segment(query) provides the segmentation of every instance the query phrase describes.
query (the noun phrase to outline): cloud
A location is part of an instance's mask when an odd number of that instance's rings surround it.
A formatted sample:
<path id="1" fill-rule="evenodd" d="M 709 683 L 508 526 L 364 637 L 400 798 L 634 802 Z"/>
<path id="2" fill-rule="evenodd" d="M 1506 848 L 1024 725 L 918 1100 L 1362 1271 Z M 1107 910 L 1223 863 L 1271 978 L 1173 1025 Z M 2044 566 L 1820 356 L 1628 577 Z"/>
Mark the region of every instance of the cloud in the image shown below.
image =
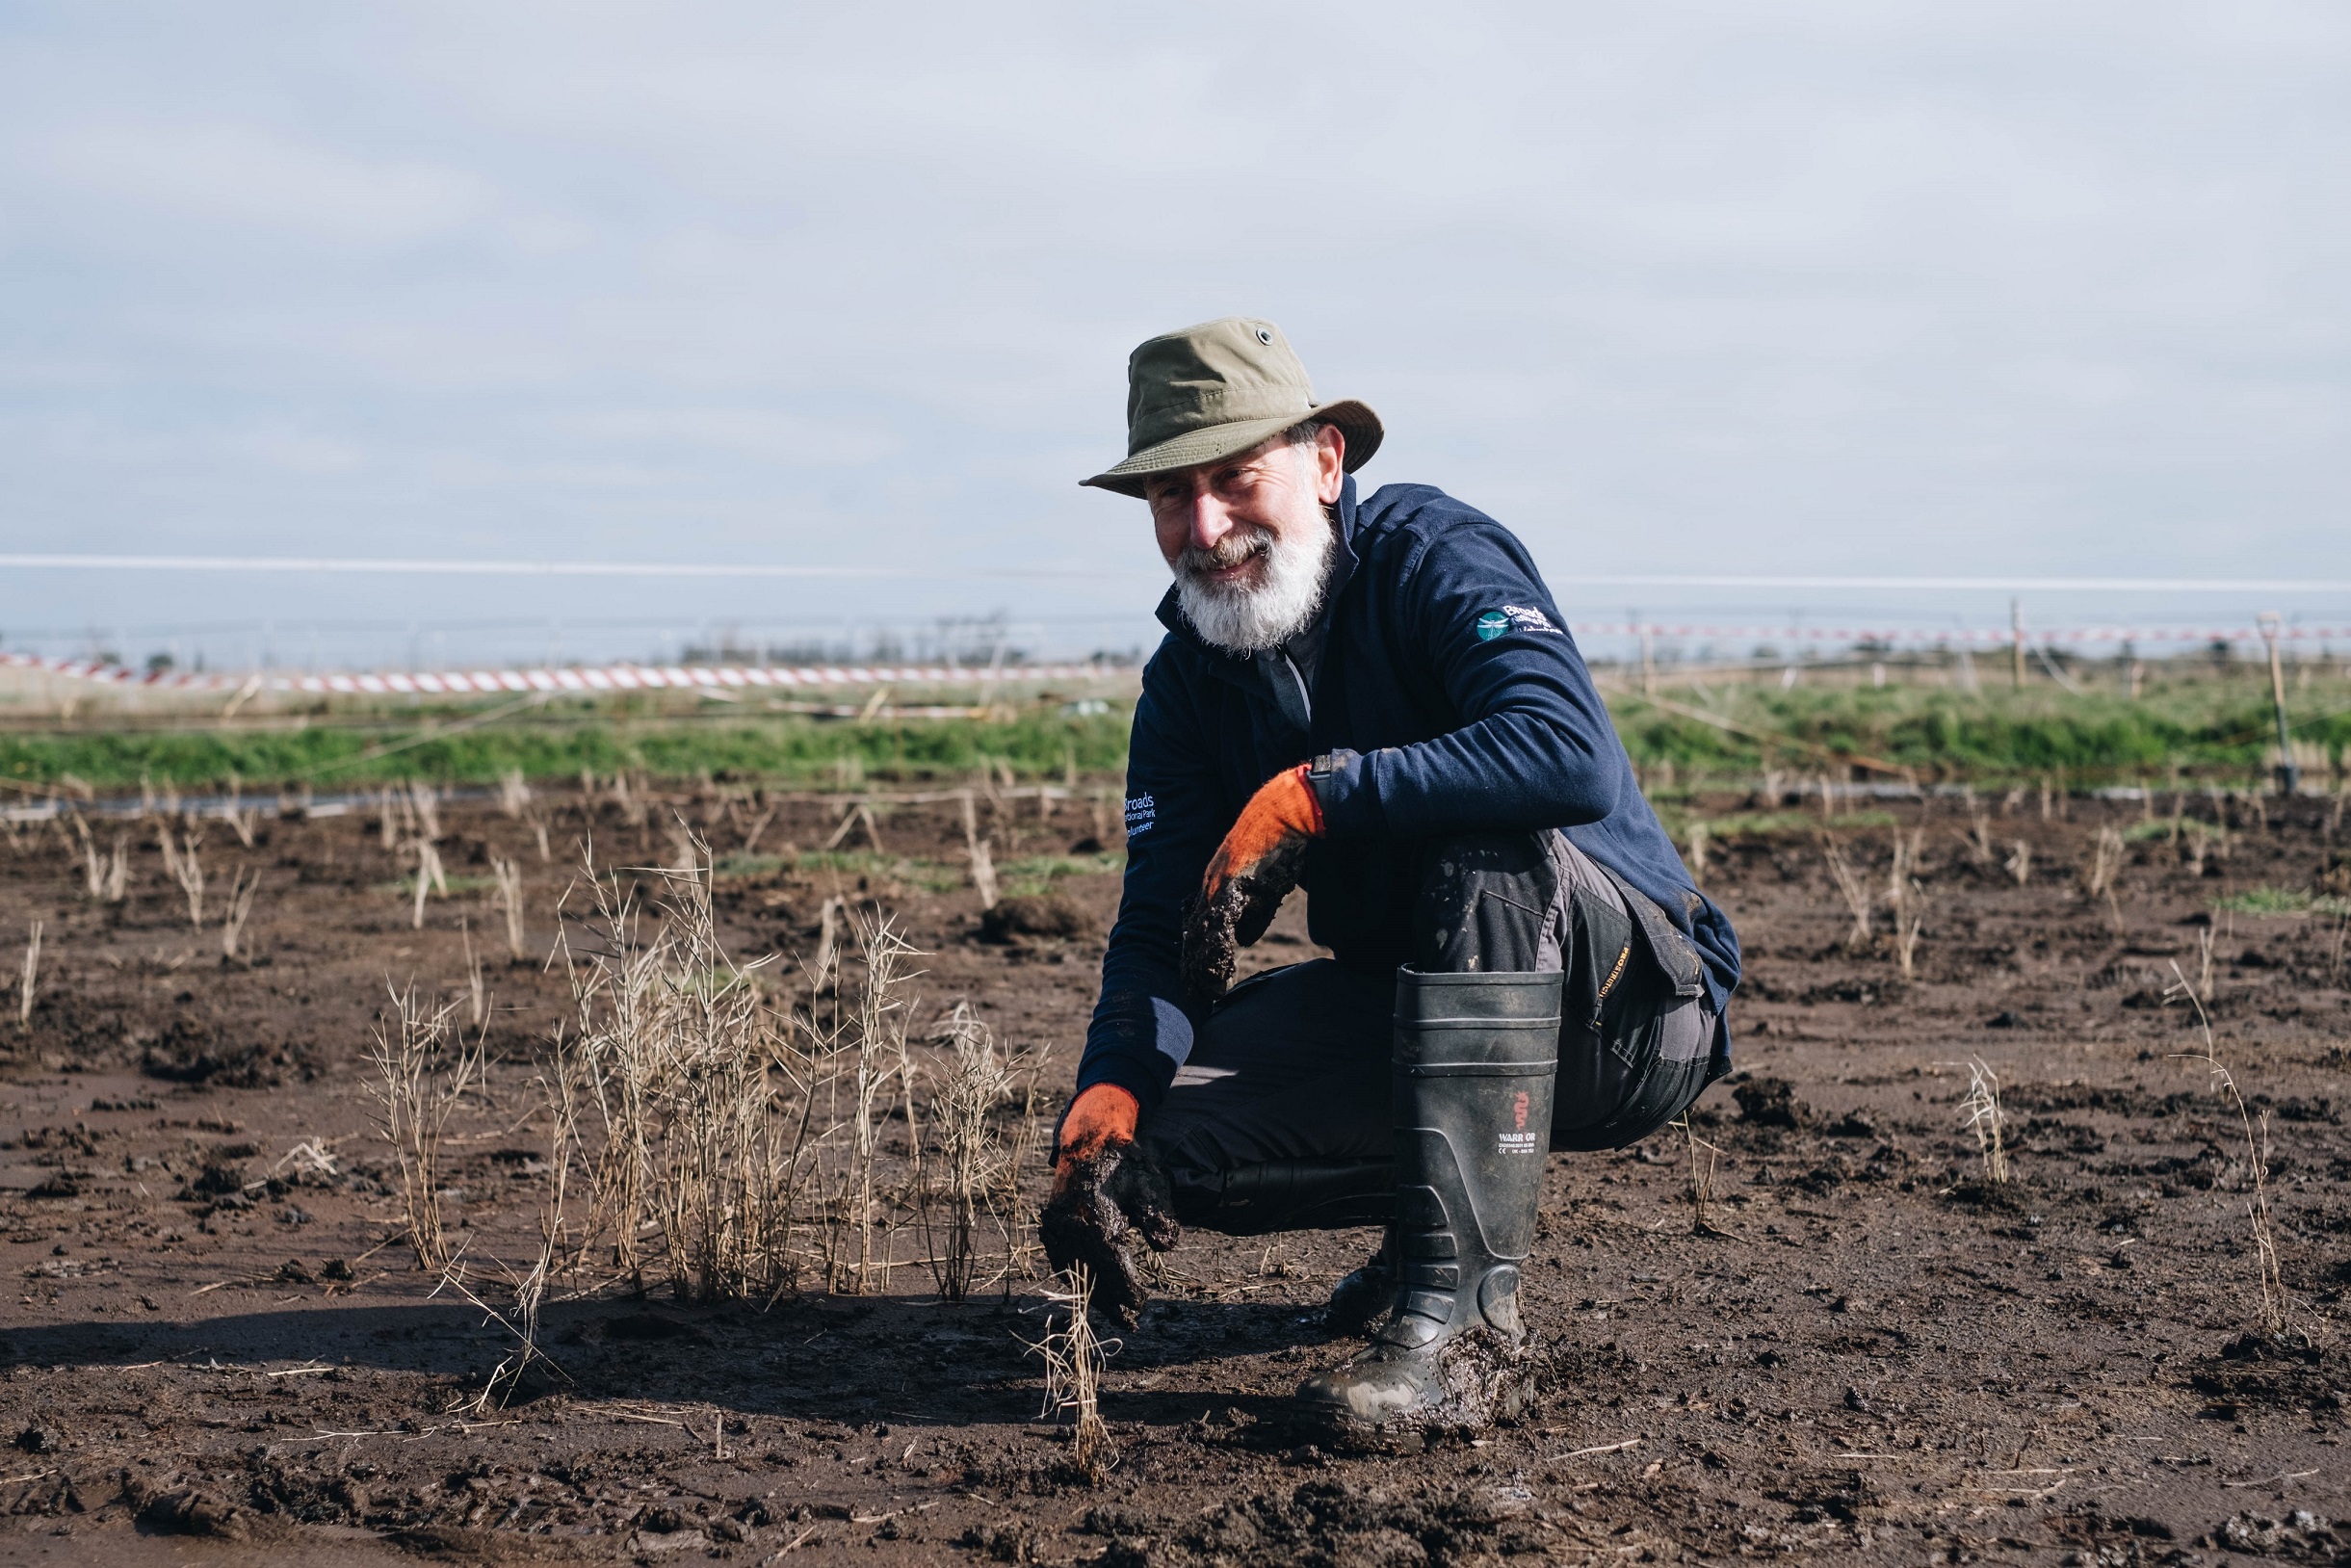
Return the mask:
<path id="1" fill-rule="evenodd" d="M 26 149 L 21 160 L 35 173 L 67 188 L 84 200 L 116 200 L 176 219 L 369 248 L 410 246 L 453 232 L 493 207 L 488 183 L 466 171 L 409 162 L 368 159 L 243 125 L 217 123 L 145 123 L 118 121 L 63 128 Z"/>
<path id="2" fill-rule="evenodd" d="M 0 404 L 16 414 L 0 477 L 65 526 L 122 539 L 189 525 L 157 495 L 233 520 L 244 547 L 315 547 L 319 517 L 360 511 L 408 539 L 510 551 L 861 553 L 876 562 L 1105 563 L 1105 577 L 1015 603 L 1109 615 L 1131 606 L 1121 505 L 1073 483 L 1121 444 L 1124 355 L 1146 333 L 1238 309 L 1280 318 L 1324 389 L 1372 401 L 1392 431 L 1368 479 L 1435 482 L 1504 516 L 1558 576 L 1706 561 L 1726 569 L 2049 572 L 2283 566 L 2351 576 L 2350 447 L 2351 102 L 2351 13 L 2325 0 L 1944 5 L 1913 0 L 1353 7 L 1346 14 L 1214 2 L 1175 13 L 1077 4 L 853 7 L 513 3 L 298 9 L 236 1 L 201 10 L 21 6 L 1 26 L 0 279 Z"/>

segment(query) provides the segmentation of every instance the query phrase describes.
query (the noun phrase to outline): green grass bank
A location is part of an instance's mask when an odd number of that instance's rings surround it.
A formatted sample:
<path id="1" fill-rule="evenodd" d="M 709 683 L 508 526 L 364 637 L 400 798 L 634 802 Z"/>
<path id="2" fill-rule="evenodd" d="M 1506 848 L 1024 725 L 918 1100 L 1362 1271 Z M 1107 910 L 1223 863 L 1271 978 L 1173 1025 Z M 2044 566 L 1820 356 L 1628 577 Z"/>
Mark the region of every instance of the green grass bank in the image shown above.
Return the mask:
<path id="1" fill-rule="evenodd" d="M 582 710 L 483 720 L 460 710 L 293 725 L 109 729 L 100 722 L 0 734 L 0 777 L 38 787 L 80 782 L 108 793 L 140 787 L 209 788 L 236 777 L 254 790 L 305 782 L 321 790 L 405 778 L 485 784 L 515 769 L 536 779 L 639 769 L 653 776 L 755 780 L 800 786 L 956 780 L 991 765 L 1030 779 L 1121 771 L 1130 713 L 1116 702 L 1099 715 L 1041 707 L 991 719 L 821 720 L 797 716 L 682 718 Z M 1671 788 L 1764 772 L 1998 783 L 2051 779 L 2074 788 L 2181 778 L 2240 784 L 2264 775 L 2276 753 L 2266 689 L 2243 680 L 2178 682 L 2139 696 L 2067 693 L 2052 687 L 1974 693 L 1904 686 L 1780 690 L 1777 686 L 1660 684 L 1655 698 L 1614 690 L 1609 698 L 1619 733 L 1653 787 Z M 2338 777 L 2351 738 L 2351 683 L 2337 678 L 2297 695 L 2290 708 L 2297 757 L 2308 775 Z"/>

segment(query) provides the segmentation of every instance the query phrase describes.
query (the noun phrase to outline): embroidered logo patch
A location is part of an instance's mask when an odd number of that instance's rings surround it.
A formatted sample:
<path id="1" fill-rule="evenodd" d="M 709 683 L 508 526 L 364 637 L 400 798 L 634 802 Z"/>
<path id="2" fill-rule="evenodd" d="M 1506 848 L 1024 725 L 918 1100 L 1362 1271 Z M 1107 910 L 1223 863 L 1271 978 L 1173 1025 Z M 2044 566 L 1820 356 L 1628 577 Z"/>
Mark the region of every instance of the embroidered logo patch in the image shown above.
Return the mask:
<path id="1" fill-rule="evenodd" d="M 1156 808 L 1154 797 L 1147 793 L 1124 800 L 1124 816 L 1126 836 L 1131 839 L 1141 836 L 1151 828 L 1155 822 Z"/>
<path id="2" fill-rule="evenodd" d="M 1558 635 L 1560 630 L 1540 608 L 1506 604 L 1479 615 L 1474 627 L 1479 640 L 1491 640 L 1511 631 Z"/>

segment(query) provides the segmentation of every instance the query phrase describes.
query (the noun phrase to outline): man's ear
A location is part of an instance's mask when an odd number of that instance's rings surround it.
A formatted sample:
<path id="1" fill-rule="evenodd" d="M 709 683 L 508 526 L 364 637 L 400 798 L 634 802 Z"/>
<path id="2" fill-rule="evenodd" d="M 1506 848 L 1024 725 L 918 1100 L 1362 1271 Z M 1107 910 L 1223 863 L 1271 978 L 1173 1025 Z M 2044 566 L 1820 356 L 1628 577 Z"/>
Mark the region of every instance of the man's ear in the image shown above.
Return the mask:
<path id="1" fill-rule="evenodd" d="M 1324 424 L 1317 432 L 1315 458 L 1317 474 L 1317 495 L 1319 503 L 1327 507 L 1338 503 L 1344 485 L 1345 439 L 1344 433 L 1335 424 Z"/>

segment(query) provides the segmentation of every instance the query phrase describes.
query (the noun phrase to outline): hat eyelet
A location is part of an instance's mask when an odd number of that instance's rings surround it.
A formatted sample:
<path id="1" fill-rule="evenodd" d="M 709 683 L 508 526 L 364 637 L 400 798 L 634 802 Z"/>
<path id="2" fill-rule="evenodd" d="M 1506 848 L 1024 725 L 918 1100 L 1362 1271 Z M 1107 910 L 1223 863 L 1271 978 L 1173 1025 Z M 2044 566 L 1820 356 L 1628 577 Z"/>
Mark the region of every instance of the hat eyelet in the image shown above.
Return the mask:
<path id="1" fill-rule="evenodd" d="M 1273 342 L 1273 336 L 1269 329 L 1263 327 L 1257 327 L 1254 332 L 1260 343 L 1268 346 Z"/>

